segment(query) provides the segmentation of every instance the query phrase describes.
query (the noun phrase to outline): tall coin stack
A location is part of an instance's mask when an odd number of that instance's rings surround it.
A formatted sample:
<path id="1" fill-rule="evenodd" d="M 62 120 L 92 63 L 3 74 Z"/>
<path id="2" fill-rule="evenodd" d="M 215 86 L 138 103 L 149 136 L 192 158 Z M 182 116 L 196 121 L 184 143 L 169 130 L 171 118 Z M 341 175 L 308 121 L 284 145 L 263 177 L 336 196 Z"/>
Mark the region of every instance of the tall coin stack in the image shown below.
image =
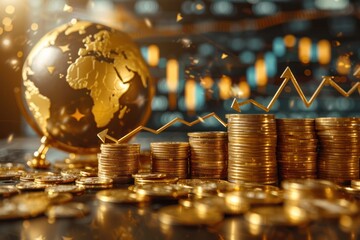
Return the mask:
<path id="1" fill-rule="evenodd" d="M 276 147 L 277 142 L 276 123 L 274 115 L 270 114 L 229 114 L 225 116 L 228 120 L 228 181 L 233 182 L 244 182 L 264 184 L 277 184 L 278 177 L 277 174 Z"/>
<path id="2" fill-rule="evenodd" d="M 317 138 L 315 130 L 315 119 L 276 119 L 278 138 L 277 147 L 277 154 L 279 177 L 282 180 L 291 179 L 308 178 L 313 179 L 317 178 L 316 171 L 317 173 Z"/>
<path id="3" fill-rule="evenodd" d="M 320 146 L 318 158 L 318 172 L 319 178 L 330 180 L 340 184 L 348 184 L 353 179 L 359 179 L 359 173 L 360 143 L 360 118 L 335 118 L 330 117 L 326 118 L 316 118 L 316 128 Z"/>
<path id="4" fill-rule="evenodd" d="M 227 147 L 228 141 L 226 132 L 191 132 L 193 133 L 188 133 L 191 152 L 190 163 L 190 170 L 191 178 L 196 178 L 207 179 L 211 178 L 216 179 L 227 179 L 227 163 L 228 159 L 227 154 L 228 150 Z"/>
<path id="5" fill-rule="evenodd" d="M 162 173 L 166 173 L 169 177 L 188 178 L 188 171 L 189 149 L 189 142 L 154 142 L 150 144 L 151 154 L 152 168 L 152 172 Z"/>
<path id="6" fill-rule="evenodd" d="M 139 168 L 140 144 L 102 144 L 100 148 L 100 152 L 98 155 L 98 176 L 100 177 L 111 178 L 113 181 L 113 183 L 128 183 L 132 181 L 132 174 L 137 173 Z"/>

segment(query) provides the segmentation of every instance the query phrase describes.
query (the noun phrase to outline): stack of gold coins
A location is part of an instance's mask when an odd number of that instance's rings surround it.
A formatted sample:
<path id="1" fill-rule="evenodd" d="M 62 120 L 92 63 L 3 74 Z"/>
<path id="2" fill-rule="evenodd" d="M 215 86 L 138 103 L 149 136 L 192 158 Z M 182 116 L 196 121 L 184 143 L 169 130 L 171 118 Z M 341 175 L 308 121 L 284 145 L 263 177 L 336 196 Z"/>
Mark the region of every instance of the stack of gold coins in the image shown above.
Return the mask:
<path id="1" fill-rule="evenodd" d="M 330 117 L 326 118 L 316 118 L 316 128 L 320 146 L 318 156 L 318 172 L 319 178 L 330 180 L 340 184 L 348 184 L 353 179 L 359 179 L 359 168 L 360 146 L 360 118 L 335 118 Z"/>
<path id="2" fill-rule="evenodd" d="M 306 178 L 316 178 L 317 166 L 317 138 L 315 130 L 315 119 L 276 119 L 278 139 L 277 144 L 277 158 L 278 164 L 279 176 L 280 180 Z"/>
<path id="3" fill-rule="evenodd" d="M 204 178 L 223 179 L 227 179 L 227 159 L 228 161 L 227 152 L 227 144 L 228 144 L 226 132 L 191 132 L 193 133 L 188 133 L 191 152 L 190 164 L 190 168 L 191 178 Z"/>
<path id="4" fill-rule="evenodd" d="M 277 138 L 275 117 L 271 114 L 228 114 L 226 116 L 228 120 L 228 180 L 231 182 L 243 182 L 267 184 L 276 184 L 278 179 L 277 172 L 276 150 Z"/>
<path id="5" fill-rule="evenodd" d="M 160 173 L 166 173 L 170 177 L 187 178 L 188 174 L 189 147 L 189 142 L 155 142 L 150 144 L 151 151 L 152 171 Z"/>
<path id="6" fill-rule="evenodd" d="M 140 144 L 102 144 L 100 148 L 101 152 L 98 155 L 98 176 L 100 177 L 111 178 L 115 184 L 118 183 L 128 183 L 132 181 L 132 174 L 137 173 L 139 166 Z"/>

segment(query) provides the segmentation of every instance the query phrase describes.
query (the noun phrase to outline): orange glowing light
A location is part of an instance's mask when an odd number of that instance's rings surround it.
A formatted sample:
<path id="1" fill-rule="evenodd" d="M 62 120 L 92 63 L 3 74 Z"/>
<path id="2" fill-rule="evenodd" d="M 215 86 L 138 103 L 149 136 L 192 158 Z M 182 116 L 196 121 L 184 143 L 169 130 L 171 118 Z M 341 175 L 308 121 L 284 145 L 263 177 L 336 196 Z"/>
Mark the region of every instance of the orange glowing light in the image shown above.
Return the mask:
<path id="1" fill-rule="evenodd" d="M 188 111 L 195 111 L 196 107 L 196 84 L 195 80 L 191 79 L 190 79 L 186 81 L 185 88 L 185 104 Z"/>
<path id="2" fill-rule="evenodd" d="M 148 47 L 148 62 L 150 66 L 157 66 L 159 62 L 160 55 L 160 51 L 158 46 L 153 44 Z"/>
<path id="3" fill-rule="evenodd" d="M 255 70 L 256 78 L 256 82 L 259 87 L 262 87 L 267 85 L 267 80 L 268 82 L 266 71 L 266 65 L 264 59 L 257 59 L 255 63 Z"/>
<path id="4" fill-rule="evenodd" d="M 238 83 L 239 91 L 239 97 L 242 98 L 249 98 L 251 94 L 251 90 L 249 84 L 245 81 L 240 81 L 239 85 Z"/>
<path id="5" fill-rule="evenodd" d="M 175 59 L 170 59 L 167 61 L 166 70 L 166 79 L 169 92 L 168 100 L 169 104 L 169 108 L 172 110 L 176 108 L 177 104 L 177 95 L 176 93 L 178 88 L 179 80 L 179 64 L 177 60 Z"/>
<path id="6" fill-rule="evenodd" d="M 231 97 L 231 89 L 232 81 L 230 77 L 223 75 L 220 79 L 219 83 L 218 84 L 219 90 L 219 94 L 221 99 L 225 100 Z"/>
<path id="7" fill-rule="evenodd" d="M 290 34 L 289 34 L 285 36 L 284 37 L 284 43 L 286 47 L 290 48 L 295 46 L 296 40 L 295 36 Z"/>
<path id="8" fill-rule="evenodd" d="M 69 12 L 69 13 L 73 11 L 73 7 L 72 7 L 69 5 L 65 4 L 63 8 L 64 13 L 65 12 Z"/>
<path id="9" fill-rule="evenodd" d="M 331 58 L 331 45 L 329 41 L 327 40 L 320 40 L 318 43 L 318 53 L 317 51 L 318 59 L 320 64 L 327 64 L 330 62 Z"/>
<path id="10" fill-rule="evenodd" d="M 8 5 L 7 7 L 6 5 L 5 12 L 8 14 L 14 14 L 15 10 L 15 7 L 12 5 Z"/>
<path id="11" fill-rule="evenodd" d="M 348 55 L 342 55 L 337 58 L 336 68 L 338 73 L 341 74 L 345 75 L 349 73 L 351 67 L 351 63 L 350 59 Z"/>
<path id="12" fill-rule="evenodd" d="M 299 47 L 298 51 L 300 61 L 305 64 L 307 64 L 310 62 L 311 56 L 311 39 L 307 37 L 304 37 L 299 40 Z"/>
<path id="13" fill-rule="evenodd" d="M 167 62 L 166 69 L 166 73 L 167 85 L 170 93 L 171 92 L 176 92 L 178 87 L 179 77 L 179 64 L 177 60 L 175 59 L 169 59 Z"/>
<path id="14" fill-rule="evenodd" d="M 5 24 L 4 29 L 6 32 L 11 32 L 13 29 L 13 25 L 6 25 Z"/>
<path id="15" fill-rule="evenodd" d="M 310 76 L 312 73 L 313 72 L 309 69 L 305 69 L 307 70 L 304 70 L 304 75 L 306 76 Z"/>
<path id="16" fill-rule="evenodd" d="M 18 51 L 17 54 L 18 59 L 19 58 L 23 57 L 23 52 L 22 51 Z"/>
<path id="17" fill-rule="evenodd" d="M 221 58 L 221 59 L 225 59 L 229 56 L 225 53 L 222 53 Z"/>
<path id="18" fill-rule="evenodd" d="M 203 10 L 204 8 L 203 4 L 199 3 L 197 3 L 195 7 L 197 11 L 198 10 Z"/>
<path id="19" fill-rule="evenodd" d="M 12 24 L 12 19 L 8 17 L 4 17 L 2 21 L 2 22 L 4 26 L 8 26 Z"/>
<path id="20" fill-rule="evenodd" d="M 213 86 L 214 82 L 212 78 L 210 76 L 206 76 L 202 78 L 201 79 L 201 83 L 200 81 L 201 86 L 205 89 L 209 89 Z"/>
<path id="21" fill-rule="evenodd" d="M 179 12 L 177 15 L 176 21 L 179 22 L 184 18 L 182 16 Z"/>
<path id="22" fill-rule="evenodd" d="M 38 24 L 36 23 L 32 23 L 30 28 L 31 28 L 32 31 L 34 31 L 38 30 Z"/>

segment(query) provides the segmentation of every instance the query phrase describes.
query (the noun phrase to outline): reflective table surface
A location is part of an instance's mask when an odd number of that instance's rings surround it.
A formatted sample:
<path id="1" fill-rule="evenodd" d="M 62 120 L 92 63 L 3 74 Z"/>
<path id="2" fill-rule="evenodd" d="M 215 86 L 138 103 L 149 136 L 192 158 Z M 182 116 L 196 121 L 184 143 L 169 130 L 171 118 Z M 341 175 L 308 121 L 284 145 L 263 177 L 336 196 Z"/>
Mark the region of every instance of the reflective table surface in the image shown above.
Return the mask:
<path id="1" fill-rule="evenodd" d="M 83 195 L 74 196 L 73 202 L 81 202 L 86 204 L 90 210 L 89 214 L 79 218 L 51 219 L 44 215 L 28 219 L 10 220 L 0 221 L 0 239 L 55 239 L 66 240 L 89 239 L 142 239 L 146 240 L 157 239 L 215 239 L 219 240 L 258 239 L 307 239 L 312 240 L 319 239 L 360 239 L 360 217 L 353 218 L 352 229 L 346 229 L 340 225 L 338 219 L 315 221 L 303 226 L 295 227 L 250 225 L 242 215 L 234 216 L 225 216 L 224 220 L 214 226 L 181 226 L 165 224 L 159 221 L 158 211 L 164 206 L 178 203 L 176 202 L 152 202 L 144 206 L 107 203 L 99 201 L 95 195 L 97 191 L 88 189 Z M 30 153 L 38 142 L 31 140 L 18 140 L 10 144 L 3 142 L 0 146 L 0 158 L 1 162 L 17 161 Z M 8 184 L 12 182 L 1 180 L 0 185 Z M 127 188 L 128 185 L 122 185 L 117 188 Z M 55 154 L 54 158 L 64 156 Z"/>

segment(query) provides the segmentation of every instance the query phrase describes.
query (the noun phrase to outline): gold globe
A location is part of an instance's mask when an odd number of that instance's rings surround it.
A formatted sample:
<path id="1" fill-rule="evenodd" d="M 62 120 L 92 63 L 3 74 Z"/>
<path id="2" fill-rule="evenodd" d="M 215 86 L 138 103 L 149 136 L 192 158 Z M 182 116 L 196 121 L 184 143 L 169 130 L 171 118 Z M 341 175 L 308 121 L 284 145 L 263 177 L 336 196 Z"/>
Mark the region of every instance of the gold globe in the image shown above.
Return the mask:
<path id="1" fill-rule="evenodd" d="M 23 67 L 23 76 L 25 107 L 31 114 L 35 123 L 50 145 L 72 153 L 88 154 L 98 152 L 100 143 L 97 134 L 105 129 L 109 129 L 109 135 L 121 137 L 140 125 L 144 125 L 150 114 L 153 89 L 149 71 L 135 43 L 123 32 L 98 24 L 85 21 L 77 21 L 56 28 L 48 33 L 33 47 L 26 60 Z"/>

